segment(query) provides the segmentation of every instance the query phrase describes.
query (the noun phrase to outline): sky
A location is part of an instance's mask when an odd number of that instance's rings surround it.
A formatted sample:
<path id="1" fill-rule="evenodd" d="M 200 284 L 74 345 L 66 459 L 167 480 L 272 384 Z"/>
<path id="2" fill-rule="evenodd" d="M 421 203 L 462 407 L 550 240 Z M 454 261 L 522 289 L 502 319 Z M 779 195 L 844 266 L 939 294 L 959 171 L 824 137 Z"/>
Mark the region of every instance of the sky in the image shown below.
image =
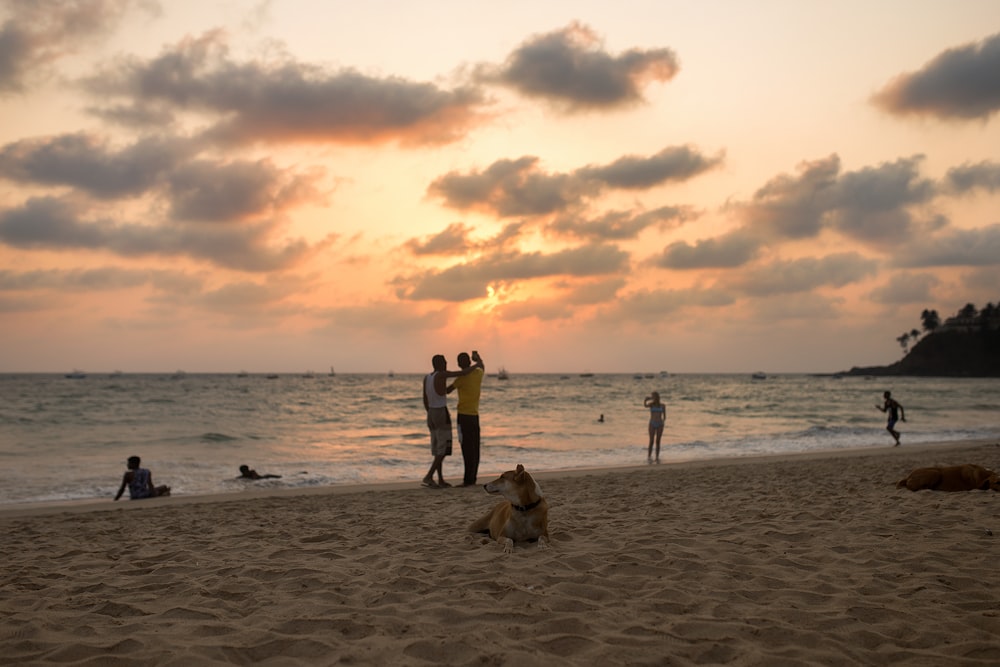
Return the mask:
<path id="1" fill-rule="evenodd" d="M 699 1 L 644 0 L 532 2 L 275 0 L 0 0 L 0 372 L 175 372 L 418 372 L 430 369 L 430 356 L 478 349 L 491 372 L 503 365 L 510 372 L 832 372 L 900 359 L 899 334 L 920 328 L 924 308 L 949 316 L 966 305 L 1000 302 L 1000 5 L 995 0 Z"/>

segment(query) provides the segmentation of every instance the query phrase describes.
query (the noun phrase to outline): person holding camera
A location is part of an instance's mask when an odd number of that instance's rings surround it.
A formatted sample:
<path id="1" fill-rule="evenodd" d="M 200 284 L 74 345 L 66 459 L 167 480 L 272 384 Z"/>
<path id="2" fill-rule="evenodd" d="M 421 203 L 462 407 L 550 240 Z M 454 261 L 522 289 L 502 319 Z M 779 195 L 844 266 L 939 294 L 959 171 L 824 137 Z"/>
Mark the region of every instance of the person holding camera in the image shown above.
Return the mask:
<path id="1" fill-rule="evenodd" d="M 461 370 L 472 369 L 468 374 L 458 377 L 447 389 L 448 393 L 458 389 L 457 419 L 458 435 L 463 458 L 464 470 L 463 487 L 476 486 L 480 456 L 481 434 L 479 416 L 479 403 L 482 381 L 485 374 L 485 367 L 482 359 L 477 351 L 473 350 L 471 358 L 467 353 L 463 352 L 458 355 L 457 362 Z M 472 361 L 476 361 L 476 366 L 472 367 Z"/>

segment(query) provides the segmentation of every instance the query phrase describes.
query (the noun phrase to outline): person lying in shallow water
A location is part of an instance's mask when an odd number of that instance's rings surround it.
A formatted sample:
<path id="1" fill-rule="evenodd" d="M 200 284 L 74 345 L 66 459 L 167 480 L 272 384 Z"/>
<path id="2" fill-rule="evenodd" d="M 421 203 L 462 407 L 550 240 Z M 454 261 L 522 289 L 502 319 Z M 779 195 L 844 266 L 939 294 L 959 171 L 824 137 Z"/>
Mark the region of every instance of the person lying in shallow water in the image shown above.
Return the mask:
<path id="1" fill-rule="evenodd" d="M 277 478 L 281 478 L 281 475 L 270 474 L 260 475 L 256 470 L 250 469 L 246 464 L 239 466 L 240 474 L 240 478 L 255 480 Z"/>

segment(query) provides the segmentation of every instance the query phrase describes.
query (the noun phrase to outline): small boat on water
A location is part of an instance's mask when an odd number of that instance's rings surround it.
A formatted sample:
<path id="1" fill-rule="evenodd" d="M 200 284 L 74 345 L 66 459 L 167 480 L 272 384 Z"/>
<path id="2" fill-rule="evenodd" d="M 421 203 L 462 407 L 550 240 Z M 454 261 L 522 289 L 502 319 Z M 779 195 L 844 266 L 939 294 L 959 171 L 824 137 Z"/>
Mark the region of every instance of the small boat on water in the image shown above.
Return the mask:
<path id="1" fill-rule="evenodd" d="M 590 377 L 594 377 L 594 373 L 589 372 L 579 373 L 579 377 L 589 378 Z"/>
<path id="2" fill-rule="evenodd" d="M 237 377 L 244 378 L 244 377 L 248 377 L 248 375 L 247 371 L 243 370 L 242 370 L 237 373 Z"/>
<path id="3" fill-rule="evenodd" d="M 336 373 L 333 366 L 330 367 L 329 376 L 331 377 L 335 377 L 336 375 Z"/>
<path id="4" fill-rule="evenodd" d="M 763 380 L 767 379 L 767 375 L 764 373 L 759 371 L 752 374 L 751 377 L 752 380 Z"/>
<path id="5" fill-rule="evenodd" d="M 497 373 L 497 380 L 508 380 L 509 376 L 508 372 L 505 368 L 501 366 Z"/>
<path id="6" fill-rule="evenodd" d="M 309 378 L 310 379 L 315 378 L 315 374 L 313 371 L 309 370 L 303 374 L 304 379 L 305 378 Z"/>
<path id="7" fill-rule="evenodd" d="M 87 377 L 86 372 L 76 369 L 70 372 L 65 374 L 65 377 L 69 379 L 83 379 Z"/>

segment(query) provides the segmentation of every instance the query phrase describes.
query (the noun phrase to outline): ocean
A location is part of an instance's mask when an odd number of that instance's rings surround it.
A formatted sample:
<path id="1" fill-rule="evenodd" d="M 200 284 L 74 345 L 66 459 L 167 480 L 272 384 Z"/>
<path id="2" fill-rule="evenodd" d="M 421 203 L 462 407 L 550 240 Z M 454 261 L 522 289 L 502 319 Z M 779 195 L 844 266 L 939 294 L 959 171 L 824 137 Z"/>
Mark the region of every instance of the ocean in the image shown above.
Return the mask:
<path id="1" fill-rule="evenodd" d="M 282 488 L 410 481 L 416 486 L 430 465 L 429 441 L 421 395 L 421 374 L 256 375 L 178 374 L 91 374 L 75 379 L 59 374 L 0 374 L 0 458 L 3 462 L 0 506 L 111 499 L 119 485 L 128 455 L 139 455 L 156 483 L 171 485 L 173 495 L 239 493 L 251 488 Z M 907 422 L 899 424 L 903 443 L 1000 438 L 1000 379 L 901 378 L 771 375 L 761 381 L 745 374 L 513 374 L 505 381 L 489 375 L 484 381 L 480 409 L 483 438 L 480 482 L 519 463 L 534 471 L 636 465 L 646 461 L 648 411 L 641 404 L 651 391 L 658 391 L 668 410 L 660 457 L 665 462 L 892 445 L 883 414 L 875 409 L 886 389 L 905 407 Z M 445 479 L 461 482 L 462 462 L 456 439 L 455 454 L 444 463 Z M 240 464 L 283 477 L 253 482 L 237 479 Z M 448 398 L 454 416 L 455 394 Z"/>

